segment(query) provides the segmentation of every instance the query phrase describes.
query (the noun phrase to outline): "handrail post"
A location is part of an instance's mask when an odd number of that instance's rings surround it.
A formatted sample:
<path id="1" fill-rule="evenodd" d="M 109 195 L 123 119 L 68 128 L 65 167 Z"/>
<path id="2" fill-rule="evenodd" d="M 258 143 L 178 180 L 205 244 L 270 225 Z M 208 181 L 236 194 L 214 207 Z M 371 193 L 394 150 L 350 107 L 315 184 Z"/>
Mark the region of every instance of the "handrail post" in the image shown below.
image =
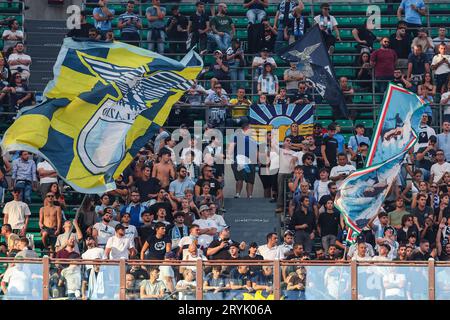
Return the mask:
<path id="1" fill-rule="evenodd" d="M 357 262 L 353 260 L 351 262 L 351 299 L 354 300 L 358 300 L 357 280 Z"/>
<path id="2" fill-rule="evenodd" d="M 122 300 L 126 300 L 126 266 L 125 259 L 121 259 L 119 263 L 119 270 L 120 278 L 119 285 L 120 283 L 119 299 Z"/>
<path id="3" fill-rule="evenodd" d="M 428 259 L 428 294 L 429 300 L 435 300 L 435 261 L 434 259 L 430 259 L 429 261 Z"/>
<path id="4" fill-rule="evenodd" d="M 196 263 L 196 300 L 203 300 L 203 260 L 199 259 L 198 259 Z"/>
<path id="5" fill-rule="evenodd" d="M 278 260 L 274 260 L 274 266 L 273 277 L 274 277 L 273 281 L 274 285 L 273 288 L 274 296 L 274 300 L 280 300 L 281 295 L 280 284 L 281 280 L 280 275 L 280 260 L 276 259 Z"/>
<path id="6" fill-rule="evenodd" d="M 43 289 L 42 295 L 42 299 L 45 300 L 49 300 L 49 281 L 50 267 L 50 263 L 49 258 L 47 255 L 42 258 L 42 268 L 43 276 L 42 291 Z"/>

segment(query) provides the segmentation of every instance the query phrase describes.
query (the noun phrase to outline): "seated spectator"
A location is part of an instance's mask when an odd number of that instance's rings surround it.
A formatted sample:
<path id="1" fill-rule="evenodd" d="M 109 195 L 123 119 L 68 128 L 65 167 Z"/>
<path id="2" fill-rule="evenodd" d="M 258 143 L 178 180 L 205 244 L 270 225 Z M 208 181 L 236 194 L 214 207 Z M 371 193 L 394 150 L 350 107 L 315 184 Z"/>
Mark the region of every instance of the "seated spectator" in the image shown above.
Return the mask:
<path id="1" fill-rule="evenodd" d="M 392 252 L 391 248 L 388 243 L 383 243 L 378 246 L 378 255 L 374 256 L 372 260 L 373 261 L 390 261 L 393 260 L 388 257 L 389 253 Z"/>
<path id="2" fill-rule="evenodd" d="M 434 47 L 433 40 L 429 37 L 426 29 L 425 28 L 421 28 L 418 32 L 418 36 L 413 39 L 411 46 L 412 51 L 414 51 L 414 47 L 418 45 L 422 46 L 422 51 L 425 55 L 426 56 L 426 60 L 428 63 L 432 60 L 434 53 Z"/>
<path id="3" fill-rule="evenodd" d="M 228 299 L 241 300 L 243 299 L 243 293 L 249 293 L 254 292 L 252 285 L 252 281 L 253 277 L 249 270 L 249 267 L 245 265 L 240 265 L 230 271 L 230 287 L 231 289 L 229 294 Z"/>
<path id="4" fill-rule="evenodd" d="M 406 80 L 405 76 L 402 72 L 401 69 L 396 68 L 394 71 L 394 79 L 391 81 L 396 85 L 402 87 L 406 89 L 410 89 L 413 87 L 412 83 L 407 80 Z"/>
<path id="5" fill-rule="evenodd" d="M 292 97 L 297 93 L 299 85 L 300 82 L 304 80 L 304 76 L 302 72 L 298 70 L 297 69 L 297 63 L 295 62 L 290 62 L 290 68 L 285 70 L 284 73 L 283 77 L 286 84 L 286 88 L 288 95 Z"/>
<path id="6" fill-rule="evenodd" d="M 330 55 L 333 54 L 336 40 L 340 42 L 342 41 L 340 35 L 337 21 L 334 16 L 330 15 L 330 5 L 327 3 L 322 3 L 320 7 L 321 9 L 321 14 L 314 17 L 315 24 L 319 24 L 326 46 Z M 336 34 L 336 37 L 333 36 L 333 30 Z"/>
<path id="7" fill-rule="evenodd" d="M 370 61 L 372 67 L 374 68 L 375 78 L 377 80 L 377 92 L 385 92 L 388 84 L 387 80 L 392 80 L 397 60 L 397 55 L 395 51 L 389 48 L 390 41 L 388 37 L 384 37 L 380 42 L 381 48 L 375 51 L 371 54 Z"/>
<path id="8" fill-rule="evenodd" d="M 249 24 L 258 24 L 262 22 L 263 18 L 267 17 L 266 16 L 265 8 L 269 7 L 268 6 L 268 0 L 245 0 L 243 5 L 247 10 L 246 15 Z"/>
<path id="9" fill-rule="evenodd" d="M 430 67 L 425 54 L 423 52 L 421 45 L 415 45 L 413 51 L 408 58 L 408 63 L 407 80 L 413 84 L 414 91 L 417 91 L 417 87 L 423 80 L 425 73 L 430 72 Z"/>
<path id="10" fill-rule="evenodd" d="M 330 179 L 335 182 L 336 182 L 337 187 L 339 188 L 343 182 L 349 175 L 355 171 L 356 171 L 356 168 L 352 165 L 348 164 L 348 160 L 346 154 L 344 153 L 339 153 L 338 156 L 338 165 L 333 167 L 330 174 Z"/>
<path id="11" fill-rule="evenodd" d="M 407 26 L 410 30 L 410 33 L 416 36 L 417 34 L 417 28 L 421 27 L 422 23 L 421 16 L 425 16 L 427 14 L 426 7 L 423 0 L 416 1 L 406 0 L 402 0 L 397 10 L 397 16 L 398 20 L 405 20 Z M 406 18 L 402 19 L 402 14 L 403 12 Z"/>
<path id="12" fill-rule="evenodd" d="M 171 9 L 172 16 L 167 22 L 166 32 L 167 32 L 168 39 L 171 43 L 170 44 L 170 53 L 186 53 L 186 42 L 188 38 L 188 25 L 189 23 L 188 18 L 181 14 L 178 5 L 174 5 Z"/>
<path id="13" fill-rule="evenodd" d="M 20 73 L 13 73 L 12 77 L 12 81 L 9 88 L 10 95 L 10 99 L 11 107 L 16 109 L 14 110 L 19 110 L 24 107 L 32 104 L 32 94 L 29 90 L 29 88 L 25 81 L 22 77 Z"/>
<path id="14" fill-rule="evenodd" d="M 90 30 L 89 28 L 88 35 L 89 39 L 94 40 L 99 40 L 101 39 L 101 35 L 99 31 L 95 28 L 91 28 Z"/>
<path id="15" fill-rule="evenodd" d="M 246 69 L 243 68 L 246 66 L 246 61 L 244 57 L 244 52 L 241 45 L 241 40 L 234 38 L 231 43 L 231 47 L 228 48 L 226 52 L 226 60 L 228 61 L 229 69 L 229 73 L 231 81 L 231 90 L 232 94 L 236 94 L 237 88 L 241 88 L 245 83 L 245 79 Z M 260 1 L 258 0 L 252 0 L 255 1 Z"/>
<path id="16" fill-rule="evenodd" d="M 229 280 L 226 276 L 222 274 L 222 268 L 219 266 L 213 266 L 211 272 L 206 277 L 204 286 L 205 294 L 205 300 L 224 300 L 225 295 L 224 291 L 228 291 L 230 287 Z"/>
<path id="17" fill-rule="evenodd" d="M 427 261 L 431 257 L 430 252 L 430 244 L 428 240 L 422 239 L 420 242 L 420 244 L 419 248 L 414 250 L 409 260 L 414 261 Z"/>
<path id="18" fill-rule="evenodd" d="M 18 42 L 22 42 L 24 37 L 23 32 L 18 28 L 20 27 L 18 21 L 15 19 L 8 21 L 8 30 L 4 30 L 2 36 L 3 42 L 4 40 L 3 47 L 3 52 L 5 53 L 7 52 L 9 48 L 14 48 L 15 46 Z"/>
<path id="19" fill-rule="evenodd" d="M 446 172 L 450 172 L 450 162 L 446 162 L 444 151 L 444 150 L 440 149 L 436 149 L 436 162 L 431 166 L 430 173 L 430 181 L 433 183 L 438 183 L 442 178 Z"/>
<path id="20" fill-rule="evenodd" d="M 107 208 L 111 209 L 110 211 L 112 212 L 113 218 L 114 220 L 119 221 L 119 215 L 118 210 L 119 206 L 119 202 L 115 200 L 111 205 L 110 202 L 110 198 L 108 194 L 103 194 L 100 198 L 100 204 L 95 207 L 95 212 L 100 216 L 102 216 L 105 212 Z"/>
<path id="21" fill-rule="evenodd" d="M 219 82 L 223 84 L 224 89 L 228 92 L 230 92 L 230 68 L 227 61 L 225 56 L 225 60 L 222 51 L 219 50 L 215 50 L 214 52 L 214 56 L 215 60 L 209 67 L 208 71 L 212 72 L 213 73 L 213 77 L 217 79 Z"/>
<path id="22" fill-rule="evenodd" d="M 106 32 L 105 39 L 103 39 L 107 42 L 113 42 L 115 41 L 115 37 L 112 29 L 111 29 Z"/>
<path id="23" fill-rule="evenodd" d="M 57 252 L 65 248 L 69 239 L 72 238 L 74 239 L 74 248 L 75 252 L 80 253 L 79 245 L 78 245 L 83 239 L 83 235 L 79 226 L 76 220 L 73 220 L 73 224 L 70 220 L 66 220 L 63 225 L 63 233 L 59 234 L 56 240 L 55 249 L 56 253 Z M 73 225 L 76 231 L 77 232 L 72 232 L 72 227 Z"/>
<path id="24" fill-rule="evenodd" d="M 217 232 L 218 228 L 217 223 L 213 220 L 209 219 L 210 215 L 210 210 L 208 205 L 202 205 L 199 210 L 200 212 L 200 219 L 194 220 L 196 221 L 192 222 L 200 227 L 200 235 L 198 239 L 198 244 L 204 249 L 208 247 L 213 240 Z"/>
<path id="25" fill-rule="evenodd" d="M 192 180 L 188 177 L 187 176 L 187 168 L 181 165 L 177 168 L 177 179 L 171 182 L 169 186 L 169 194 L 170 198 L 180 206 L 186 189 L 192 189 L 194 188 L 194 184 Z"/>
<path id="26" fill-rule="evenodd" d="M 350 248 L 347 256 L 350 260 L 365 262 L 363 261 L 371 261 L 374 255 L 372 247 L 363 239 L 358 239 L 357 243 L 356 245 L 352 245 L 353 249 L 352 254 L 350 254 Z"/>
<path id="27" fill-rule="evenodd" d="M 150 278 L 142 281 L 140 285 L 140 300 L 156 300 L 164 298 L 166 287 L 164 281 L 157 279 L 159 278 L 160 270 L 156 267 L 149 267 L 148 273 Z"/>
<path id="28" fill-rule="evenodd" d="M 91 30 L 92 29 L 96 30 L 94 25 L 90 23 L 88 23 L 86 19 L 88 13 L 84 10 L 80 12 L 80 26 L 78 29 L 75 23 L 74 28 L 70 29 L 68 33 L 67 32 L 67 37 L 86 38 L 88 38 Z"/>
<path id="29" fill-rule="evenodd" d="M 438 37 L 437 37 L 433 39 L 433 43 L 435 50 L 435 52 L 438 53 L 439 46 L 440 44 L 444 44 L 446 47 L 446 53 L 450 53 L 450 38 L 449 40 L 446 36 L 446 27 L 442 26 L 440 26 L 438 32 Z"/>
<path id="30" fill-rule="evenodd" d="M 360 90 L 363 91 L 371 91 L 372 89 L 372 69 L 370 63 L 370 54 L 367 52 L 362 52 L 359 57 L 358 60 L 357 65 L 359 68 L 357 75 L 357 80 L 361 80 L 359 82 Z"/>
<path id="31" fill-rule="evenodd" d="M 339 80 L 340 88 L 344 95 L 344 97 L 346 104 L 352 104 L 353 102 L 353 98 L 354 90 L 348 83 L 348 78 L 346 77 L 341 77 Z"/>
<path id="32" fill-rule="evenodd" d="M 275 47 L 275 52 L 284 45 L 285 41 L 289 40 L 287 36 L 287 29 L 289 25 L 293 24 L 294 16 L 294 11 L 296 7 L 305 7 L 301 1 L 298 2 L 293 0 L 282 0 L 278 5 L 273 25 L 274 29 L 277 33 Z"/>
<path id="33" fill-rule="evenodd" d="M 398 60 L 395 67 L 401 70 L 405 75 L 406 73 L 408 61 L 408 57 L 411 52 L 411 46 L 412 40 L 410 36 L 410 33 L 406 31 L 407 29 L 407 23 L 404 21 L 398 21 L 396 33 L 392 34 L 389 38 L 390 44 L 390 48 L 396 52 Z"/>
<path id="34" fill-rule="evenodd" d="M 446 86 L 449 82 L 450 68 L 450 55 L 446 55 L 446 45 L 440 44 L 438 46 L 438 53 L 432 58 L 431 68 L 434 72 L 436 83 L 436 88 L 437 92 L 443 94 L 446 90 Z M 441 100 L 442 102 L 442 97 Z"/>
<path id="35" fill-rule="evenodd" d="M 274 101 L 274 105 L 286 105 L 290 103 L 290 99 L 287 95 L 287 92 L 285 88 L 281 88 L 280 91 L 280 93 L 276 95 Z"/>
<path id="36" fill-rule="evenodd" d="M 205 13 L 205 4 L 199 0 L 196 4 L 196 11 L 190 16 L 189 20 L 188 29 L 190 38 L 190 42 L 189 51 L 197 44 L 199 52 L 203 53 L 207 46 L 207 35 L 210 28 L 209 15 Z"/>
<path id="37" fill-rule="evenodd" d="M 250 100 L 246 97 L 244 88 L 240 88 L 237 90 L 237 94 L 236 98 L 231 99 L 229 103 L 232 107 L 231 112 L 232 119 L 233 121 L 232 126 L 235 125 L 240 125 L 240 123 L 243 117 L 247 117 L 248 113 L 248 110 L 251 104 L 252 104 Z"/>
<path id="38" fill-rule="evenodd" d="M 160 0 L 152 0 L 152 6 L 149 6 L 146 10 L 146 17 L 148 21 L 149 32 L 147 36 L 148 46 L 148 50 L 153 51 L 155 50 L 155 44 L 158 54 L 164 54 L 164 48 L 166 39 L 165 24 L 164 19 L 166 15 L 166 8 L 160 6 Z"/>
<path id="39" fill-rule="evenodd" d="M 132 45 L 139 46 L 140 44 L 140 37 L 139 30 L 142 29 L 142 23 L 139 15 L 135 14 L 134 11 L 135 4 L 133 0 L 129 0 L 127 3 L 127 7 L 126 12 L 119 16 L 119 20 L 117 26 L 121 31 L 121 41 Z"/>
<path id="40" fill-rule="evenodd" d="M 161 187 L 160 181 L 156 178 L 151 176 L 151 168 L 147 166 L 144 168 L 142 177 L 137 179 L 134 183 L 134 185 L 137 189 L 140 196 L 140 200 L 143 202 L 148 202 L 153 199 L 156 198 L 157 194 Z"/>
<path id="41" fill-rule="evenodd" d="M 261 290 L 262 292 L 261 291 L 262 296 L 266 297 L 271 294 L 273 294 L 273 285 L 274 281 L 273 268 L 272 266 L 267 266 L 267 265 L 262 267 L 262 271 L 258 273 L 253 277 L 252 284 L 254 290 L 256 291 Z"/>
<path id="42" fill-rule="evenodd" d="M 217 82 L 214 86 L 214 92 L 210 93 L 205 100 L 205 105 L 210 106 L 208 110 L 208 122 L 216 126 L 223 126 L 225 123 L 226 115 L 227 111 L 225 107 L 229 104 L 229 99 L 227 95 L 222 93 L 222 85 Z"/>
<path id="43" fill-rule="evenodd" d="M 115 9 L 109 9 L 107 5 L 108 5 L 109 0 L 99 0 L 98 5 L 93 11 L 93 17 L 95 21 L 95 27 L 100 33 L 102 39 L 106 39 L 106 32 L 112 29 L 112 20 L 114 19 Z"/>
<path id="44" fill-rule="evenodd" d="M 24 53 L 25 49 L 23 42 L 18 42 L 14 48 L 15 52 L 8 56 L 8 64 L 12 74 L 14 75 L 16 73 L 20 74 L 23 80 L 28 80 L 30 73 L 30 66 L 32 61 L 30 56 Z M 12 77 L 13 84 L 16 78 Z"/>
<path id="45" fill-rule="evenodd" d="M 192 86 L 189 88 L 185 94 L 186 102 L 192 106 L 197 106 L 201 105 L 204 96 L 205 98 L 206 96 L 206 90 L 199 84 L 198 83 L 197 79 L 194 79 L 193 82 Z"/>
<path id="46" fill-rule="evenodd" d="M 227 15 L 227 5 L 224 3 L 219 3 L 218 8 L 218 13 L 212 18 L 210 22 L 212 33 L 212 37 L 215 42 L 218 49 L 224 52 L 230 47 L 232 38 L 233 38 L 236 32 L 234 23 L 231 17 Z"/>
<path id="47" fill-rule="evenodd" d="M 369 27 L 369 23 L 368 19 L 366 19 L 363 24 L 362 26 L 353 29 L 352 32 L 353 37 L 357 42 L 358 43 L 356 47 L 358 48 L 361 53 L 365 52 L 369 53 L 373 51 L 373 45 L 376 40 L 381 40 L 375 36 L 371 30 L 373 27 L 372 22 L 370 26 Z"/>
<path id="48" fill-rule="evenodd" d="M 298 89 L 294 95 L 291 101 L 295 104 L 308 104 L 314 102 L 314 100 L 313 96 L 310 91 L 306 82 L 301 80 L 298 84 Z"/>
<path id="49" fill-rule="evenodd" d="M 279 85 L 278 78 L 273 72 L 273 65 L 269 63 L 265 63 L 263 72 L 258 78 L 257 87 L 258 95 L 264 94 L 268 96 L 269 101 L 273 102 L 275 94 L 278 94 L 279 89 Z"/>

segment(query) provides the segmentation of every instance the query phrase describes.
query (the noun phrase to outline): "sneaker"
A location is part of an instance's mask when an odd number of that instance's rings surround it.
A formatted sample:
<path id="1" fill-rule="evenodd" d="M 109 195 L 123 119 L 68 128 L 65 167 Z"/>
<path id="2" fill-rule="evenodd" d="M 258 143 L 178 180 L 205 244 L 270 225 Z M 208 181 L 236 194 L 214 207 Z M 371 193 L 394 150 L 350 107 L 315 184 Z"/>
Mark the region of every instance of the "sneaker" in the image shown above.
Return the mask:
<path id="1" fill-rule="evenodd" d="M 248 197 L 249 199 L 253 198 L 252 195 L 249 195 Z"/>
<path id="2" fill-rule="evenodd" d="M 329 50 L 328 51 L 329 55 L 332 55 L 334 53 L 335 47 L 334 46 L 330 46 Z"/>
<path id="3" fill-rule="evenodd" d="M 283 208 L 278 208 L 274 211 L 277 213 L 279 213 L 283 212 Z"/>
<path id="4" fill-rule="evenodd" d="M 237 194 L 233 197 L 236 198 L 240 198 L 240 194 L 239 193 L 235 193 Z"/>

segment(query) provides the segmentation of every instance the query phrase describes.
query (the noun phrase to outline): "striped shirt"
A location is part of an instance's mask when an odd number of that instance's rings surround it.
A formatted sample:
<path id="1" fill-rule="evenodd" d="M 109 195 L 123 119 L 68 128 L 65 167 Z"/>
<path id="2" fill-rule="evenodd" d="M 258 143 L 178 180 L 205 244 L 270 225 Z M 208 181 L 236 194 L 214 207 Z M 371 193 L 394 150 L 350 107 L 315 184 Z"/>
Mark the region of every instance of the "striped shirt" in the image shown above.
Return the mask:
<path id="1" fill-rule="evenodd" d="M 133 13 L 126 13 L 128 12 L 121 14 L 119 17 L 119 21 L 125 24 L 122 28 L 122 33 L 137 33 L 138 31 L 137 25 L 140 21 L 140 20 L 139 16 Z M 127 24 L 126 23 L 127 21 L 131 21 L 131 24 Z"/>

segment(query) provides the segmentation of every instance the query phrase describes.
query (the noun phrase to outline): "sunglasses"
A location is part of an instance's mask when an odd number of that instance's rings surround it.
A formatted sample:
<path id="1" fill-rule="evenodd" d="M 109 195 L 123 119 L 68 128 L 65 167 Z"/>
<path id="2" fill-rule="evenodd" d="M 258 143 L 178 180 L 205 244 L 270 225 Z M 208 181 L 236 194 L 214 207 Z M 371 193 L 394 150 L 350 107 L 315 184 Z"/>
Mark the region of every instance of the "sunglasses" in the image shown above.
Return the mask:
<path id="1" fill-rule="evenodd" d="M 52 195 L 48 195 L 45 197 L 50 198 L 54 198 L 56 196 Z"/>

